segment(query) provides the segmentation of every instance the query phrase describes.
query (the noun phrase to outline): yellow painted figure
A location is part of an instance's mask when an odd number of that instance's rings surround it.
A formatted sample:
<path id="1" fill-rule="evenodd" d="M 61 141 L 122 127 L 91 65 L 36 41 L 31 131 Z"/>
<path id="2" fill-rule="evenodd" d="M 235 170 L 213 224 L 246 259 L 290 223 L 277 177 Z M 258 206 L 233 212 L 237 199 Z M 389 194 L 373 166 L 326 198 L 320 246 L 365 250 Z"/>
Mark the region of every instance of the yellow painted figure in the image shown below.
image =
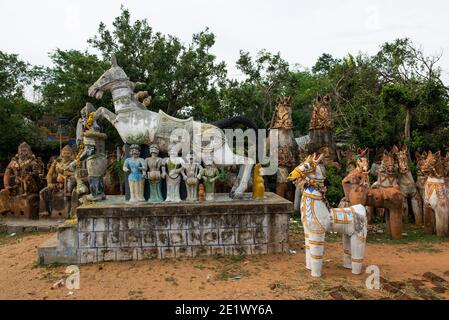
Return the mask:
<path id="1" fill-rule="evenodd" d="M 264 179 L 262 175 L 262 165 L 259 163 L 257 163 L 254 168 L 253 181 L 253 199 L 262 199 L 264 198 L 265 188 L 264 183 Z"/>

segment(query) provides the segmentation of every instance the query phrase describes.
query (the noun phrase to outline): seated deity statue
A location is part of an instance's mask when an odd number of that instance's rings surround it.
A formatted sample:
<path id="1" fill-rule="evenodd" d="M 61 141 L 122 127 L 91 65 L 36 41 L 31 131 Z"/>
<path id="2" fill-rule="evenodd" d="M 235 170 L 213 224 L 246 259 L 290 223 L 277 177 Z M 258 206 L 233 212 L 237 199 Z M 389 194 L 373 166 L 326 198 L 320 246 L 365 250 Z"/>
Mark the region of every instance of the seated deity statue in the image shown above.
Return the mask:
<path id="1" fill-rule="evenodd" d="M 3 178 L 4 188 L 0 193 L 0 212 L 14 211 L 14 201 L 13 197 L 22 196 L 26 197 L 30 195 L 37 195 L 42 185 L 42 180 L 44 169 L 43 163 L 33 154 L 29 145 L 25 141 L 18 147 L 18 152 L 11 160 L 5 170 Z M 26 203 L 21 207 L 27 207 L 23 210 L 19 208 L 18 211 L 27 211 L 34 210 L 34 204 L 27 203 L 30 201 L 25 201 Z"/>
<path id="2" fill-rule="evenodd" d="M 41 200 L 44 204 L 47 213 L 52 215 L 53 203 L 56 193 L 60 193 L 66 199 L 70 197 L 74 188 L 76 185 L 76 180 L 72 169 L 71 164 L 74 159 L 74 154 L 72 149 L 70 146 L 66 145 L 61 151 L 60 157 L 52 161 L 49 167 L 47 175 L 47 187 L 41 190 L 39 194 Z M 71 202 L 67 201 L 67 206 L 69 206 Z M 70 210 L 68 207 L 68 213 Z"/>

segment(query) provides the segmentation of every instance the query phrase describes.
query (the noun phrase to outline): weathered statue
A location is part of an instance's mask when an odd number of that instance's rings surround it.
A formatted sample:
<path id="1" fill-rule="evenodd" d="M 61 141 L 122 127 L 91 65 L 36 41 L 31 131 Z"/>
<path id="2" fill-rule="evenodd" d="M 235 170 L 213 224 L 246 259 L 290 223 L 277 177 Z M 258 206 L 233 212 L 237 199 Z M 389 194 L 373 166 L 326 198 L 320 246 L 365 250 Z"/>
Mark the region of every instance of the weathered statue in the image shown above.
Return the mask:
<path id="1" fill-rule="evenodd" d="M 123 171 L 129 172 L 128 179 L 130 191 L 130 198 L 129 202 L 133 203 L 140 202 L 145 202 L 144 196 L 145 170 L 146 168 L 144 159 L 139 157 L 140 155 L 140 146 L 135 144 L 130 146 L 130 153 L 131 157 L 126 159 L 123 166 Z"/>
<path id="2" fill-rule="evenodd" d="M 187 163 L 184 164 L 182 174 L 184 180 L 186 184 L 187 194 L 186 202 L 187 201 L 193 202 L 198 200 L 198 188 L 199 180 L 201 177 L 200 173 L 203 168 L 199 163 L 194 163 L 194 154 L 188 154 L 187 157 Z"/>
<path id="3" fill-rule="evenodd" d="M 206 201 L 210 201 L 214 200 L 215 188 L 215 181 L 218 179 L 219 175 L 219 171 L 217 167 L 215 166 L 213 161 L 211 157 L 207 157 L 204 161 L 205 168 L 202 170 L 200 174 L 204 184 L 206 197 Z"/>
<path id="4" fill-rule="evenodd" d="M 260 200 L 264 199 L 265 189 L 263 174 L 263 169 L 261 164 L 257 163 L 254 168 L 253 179 L 253 199 Z"/>
<path id="5" fill-rule="evenodd" d="M 398 161 L 398 183 L 402 193 L 406 196 L 404 198 L 403 211 L 404 209 L 403 216 L 406 222 L 408 219 L 409 207 L 408 203 L 408 199 L 410 199 L 415 222 L 418 225 L 422 225 L 423 221 L 422 212 L 422 199 L 418 191 L 413 177 L 409 167 L 408 148 L 405 144 L 400 150 L 397 146 L 394 146 L 392 152 L 395 154 Z"/>
<path id="6" fill-rule="evenodd" d="M 332 129 L 334 125 L 332 119 L 330 109 L 330 97 L 326 96 L 322 98 L 318 96 L 311 116 L 310 129 L 315 130 Z"/>
<path id="7" fill-rule="evenodd" d="M 323 199 L 325 191 L 325 179 L 320 162 L 324 156 L 314 154 L 313 156 L 309 156 L 305 161 L 291 172 L 289 179 L 297 184 L 304 184 L 304 191 L 302 197 L 300 211 L 305 234 L 306 268 L 311 270 L 312 277 L 320 277 L 321 273 L 324 250 L 325 233 L 330 231 L 342 233 L 343 237 L 344 259 L 344 267 L 352 270 L 353 274 L 362 274 L 362 265 L 364 257 L 367 232 L 367 223 L 365 207 L 362 205 L 356 205 L 349 208 L 344 208 L 328 209 Z"/>
<path id="8" fill-rule="evenodd" d="M 421 162 L 421 169 L 424 174 L 428 176 L 425 186 L 424 205 L 424 224 L 426 232 L 431 233 L 433 232 L 433 226 L 435 222 L 436 234 L 441 237 L 447 236 L 449 227 L 449 192 L 445 181 L 446 167 L 440 151 L 433 153 L 429 151 L 426 159 Z"/>
<path id="9" fill-rule="evenodd" d="M 278 130 L 278 165 L 276 187 L 276 194 L 282 197 L 292 200 L 293 196 L 293 191 L 287 179 L 289 173 L 295 166 L 298 160 L 297 150 L 298 146 L 294 137 L 292 117 L 292 97 L 278 97 L 277 101 L 277 105 L 272 118 L 271 123 L 270 130 L 274 129 Z"/>
<path id="10" fill-rule="evenodd" d="M 79 156 L 79 162 L 86 161 L 90 194 L 85 198 L 89 201 L 97 201 L 106 199 L 104 184 L 104 180 L 103 180 L 107 167 L 107 161 L 105 147 L 106 134 L 97 131 L 93 129 L 89 129 L 83 133 L 83 147 L 82 152 Z"/>
<path id="11" fill-rule="evenodd" d="M 364 150 L 358 149 L 357 153 L 353 156 L 356 162 L 356 167 L 342 180 L 342 184 L 344 192 L 345 197 L 341 201 L 340 207 L 344 207 L 349 206 L 349 194 L 352 188 L 356 186 L 360 181 L 353 181 L 359 179 L 359 174 L 363 173 L 368 174 L 369 167 L 368 152 L 370 150 L 366 149 Z"/>
<path id="12" fill-rule="evenodd" d="M 60 156 L 55 160 L 51 164 L 47 174 L 47 187 L 41 190 L 39 194 L 41 200 L 45 204 L 45 208 L 48 214 L 52 215 L 55 199 L 58 195 L 62 196 L 64 204 L 62 209 L 57 211 L 66 211 L 64 215 L 65 217 L 70 211 L 70 199 L 72 192 L 76 185 L 76 181 L 72 169 L 71 165 L 74 160 L 74 154 L 72 148 L 67 145 L 61 150 Z"/>
<path id="13" fill-rule="evenodd" d="M 29 218 L 38 214 L 39 200 L 38 194 L 41 187 L 44 170 L 44 166 L 42 162 L 38 160 L 32 152 L 30 146 L 24 141 L 18 148 L 18 152 L 11 160 L 5 170 L 3 178 L 4 188 L 0 193 L 0 212 L 6 212 L 11 211 L 18 215 L 22 214 Z"/>
<path id="14" fill-rule="evenodd" d="M 163 164 L 163 159 L 159 157 L 159 147 L 156 145 L 150 145 L 150 157 L 145 160 L 145 168 L 147 172 L 147 177 L 150 183 L 150 197 L 148 201 L 154 203 L 158 203 L 164 201 L 161 190 L 161 179 L 162 181 L 161 172 L 161 168 Z"/>
<path id="15" fill-rule="evenodd" d="M 246 190 L 251 176 L 252 167 L 255 161 L 233 153 L 227 142 L 226 138 L 222 131 L 215 126 L 195 121 L 191 118 L 187 119 L 177 119 L 168 115 L 161 111 L 157 113 L 149 110 L 134 96 L 135 83 L 131 82 L 123 69 L 119 67 L 113 55 L 112 60 L 112 67 L 103 74 L 89 89 L 89 96 L 100 99 L 104 92 L 111 92 L 113 98 L 115 113 L 111 112 L 105 108 L 100 108 L 96 111 L 94 120 L 104 117 L 114 125 L 124 142 L 131 144 L 157 144 L 162 152 L 168 152 L 172 132 L 176 129 L 183 129 L 189 133 L 191 151 L 211 153 L 216 164 L 221 166 L 236 165 L 242 165 L 237 183 L 231 192 L 231 197 L 240 198 Z M 215 139 L 207 139 L 210 134 Z"/>
<path id="16" fill-rule="evenodd" d="M 165 202 L 181 202 L 180 191 L 181 173 L 183 170 L 184 160 L 178 156 L 178 150 L 176 146 L 172 145 L 169 150 L 169 157 L 164 160 L 164 165 L 162 168 L 162 178 L 166 178 L 167 194 Z"/>
<path id="17" fill-rule="evenodd" d="M 427 158 L 427 152 L 425 151 L 421 154 L 417 152 L 416 151 L 415 158 L 416 156 L 417 177 L 416 186 L 422 200 L 423 200 L 422 203 L 423 207 L 422 208 L 422 212 L 424 212 L 424 192 L 425 184 L 427 180 L 427 175 L 423 173 L 422 169 L 421 169 L 424 163 L 424 162 Z"/>

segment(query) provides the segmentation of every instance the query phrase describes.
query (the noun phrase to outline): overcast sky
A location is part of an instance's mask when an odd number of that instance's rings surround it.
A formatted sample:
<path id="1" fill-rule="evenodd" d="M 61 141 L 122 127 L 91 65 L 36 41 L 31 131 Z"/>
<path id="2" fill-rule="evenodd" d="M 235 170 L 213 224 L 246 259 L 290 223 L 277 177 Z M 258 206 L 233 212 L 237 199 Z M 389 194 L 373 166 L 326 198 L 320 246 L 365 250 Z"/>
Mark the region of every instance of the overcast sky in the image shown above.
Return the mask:
<path id="1" fill-rule="evenodd" d="M 216 44 L 213 49 L 218 59 L 226 62 L 231 76 L 239 76 L 235 66 L 240 49 L 254 53 L 264 48 L 272 52 L 281 52 L 282 57 L 291 63 L 310 68 L 324 51 L 340 58 L 348 53 L 356 54 L 360 51 L 372 54 L 376 52 L 381 44 L 399 37 L 409 37 L 416 43 L 422 46 L 427 55 L 443 53 L 440 65 L 443 69 L 444 82 L 449 83 L 449 0 L 379 0 L 375 1 L 365 0 L 295 0 L 163 0 L 110 0 L 106 1 L 92 0 L 40 0 L 36 1 L 14 0 L 0 0 L 0 50 L 9 53 L 14 53 L 33 64 L 50 65 L 48 53 L 56 48 L 82 50 L 87 48 L 87 39 L 95 34 L 101 20 L 110 26 L 114 18 L 120 14 L 120 3 L 130 10 L 133 19 L 147 19 L 153 30 L 177 36 L 186 43 L 190 42 L 191 36 L 207 27 L 216 35 Z"/>

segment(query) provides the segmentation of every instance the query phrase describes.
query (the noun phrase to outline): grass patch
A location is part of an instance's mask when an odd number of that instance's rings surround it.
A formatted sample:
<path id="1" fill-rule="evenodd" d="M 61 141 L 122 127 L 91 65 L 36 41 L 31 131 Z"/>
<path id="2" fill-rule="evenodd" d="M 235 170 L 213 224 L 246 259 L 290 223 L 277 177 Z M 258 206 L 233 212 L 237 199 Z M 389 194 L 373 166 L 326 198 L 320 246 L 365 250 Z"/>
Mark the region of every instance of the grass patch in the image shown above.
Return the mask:
<path id="1" fill-rule="evenodd" d="M 423 227 L 412 224 L 403 224 L 403 238 L 399 240 L 391 240 L 387 234 L 385 224 L 377 224 L 375 228 L 382 230 L 384 233 L 368 233 L 367 242 L 370 243 L 400 244 L 421 243 L 432 243 L 437 244 L 447 242 L 449 242 L 449 237 L 443 238 L 439 237 L 434 234 L 430 235 L 425 233 Z"/>

